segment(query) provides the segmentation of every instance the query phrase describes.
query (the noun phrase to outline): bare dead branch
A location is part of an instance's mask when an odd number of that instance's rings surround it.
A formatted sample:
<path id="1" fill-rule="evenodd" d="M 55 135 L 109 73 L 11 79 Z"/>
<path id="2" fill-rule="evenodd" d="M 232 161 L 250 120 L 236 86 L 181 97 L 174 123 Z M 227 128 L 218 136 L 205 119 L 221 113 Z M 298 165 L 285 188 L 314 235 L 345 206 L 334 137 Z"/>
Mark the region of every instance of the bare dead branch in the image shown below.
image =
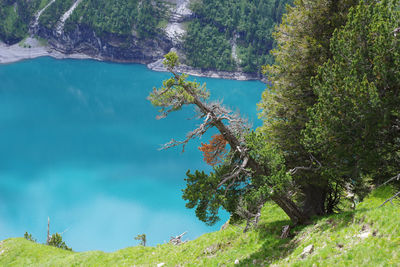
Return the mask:
<path id="1" fill-rule="evenodd" d="M 241 218 L 246 219 L 246 226 L 243 231 L 245 233 L 251 227 L 256 227 L 258 224 L 259 220 L 261 216 L 261 210 L 265 202 L 265 199 L 260 199 L 256 202 L 254 206 L 252 206 L 255 211 L 255 212 L 250 211 L 249 209 L 245 207 L 243 203 L 243 199 L 240 199 L 236 212 Z"/>
<path id="2" fill-rule="evenodd" d="M 310 154 L 310 162 L 311 160 L 310 166 L 307 167 L 303 166 L 297 167 L 294 168 L 289 170 L 289 172 L 292 176 L 293 175 L 297 173 L 297 171 L 301 170 L 314 171 L 319 170 L 322 166 L 322 165 L 314 156 Z M 313 163 L 315 162 L 319 165 L 318 166 L 317 168 L 313 167 Z"/>
<path id="3" fill-rule="evenodd" d="M 49 245 L 51 236 L 50 235 L 50 220 L 48 216 L 48 220 L 47 233 L 46 244 Z"/>
<path id="4" fill-rule="evenodd" d="M 399 181 L 400 179 L 400 173 L 395 176 L 391 178 L 382 184 L 377 187 L 379 187 L 383 186 L 394 180 L 395 180 Z"/>
<path id="5" fill-rule="evenodd" d="M 242 142 L 244 138 L 244 133 L 247 132 L 250 127 L 245 119 L 241 118 L 238 113 L 234 113 L 228 108 L 222 105 L 222 102 L 214 102 L 208 103 L 200 99 L 195 91 L 195 89 L 190 87 L 190 85 L 185 85 L 179 84 L 180 79 L 180 75 L 174 72 L 172 72 L 175 78 L 175 83 L 171 86 L 180 86 L 189 94 L 194 98 L 193 104 L 195 105 L 198 114 L 198 118 L 205 118 L 203 122 L 199 127 L 188 133 L 185 140 L 181 141 L 177 141 L 173 139 L 169 142 L 163 145 L 162 150 L 181 145 L 183 145 L 183 152 L 187 143 L 192 139 L 201 137 L 209 129 L 215 126 L 219 129 L 222 135 L 228 134 L 238 139 L 235 142 L 235 146 L 232 147 L 232 142 L 230 142 L 232 150 L 239 148 L 236 144 Z M 172 96 L 159 105 L 162 107 L 161 114 L 157 116 L 157 119 L 164 118 L 171 112 L 182 107 L 183 105 L 188 104 L 186 99 L 183 96 L 178 95 Z M 160 95 L 168 91 L 169 90 L 164 90 L 158 94 L 157 90 L 153 93 Z M 225 130 L 221 131 L 221 125 L 223 125 Z M 227 120 L 227 125 L 221 121 Z M 232 138 L 228 138 L 227 141 L 232 141 Z"/>
<path id="6" fill-rule="evenodd" d="M 394 198 L 395 198 L 400 195 L 400 191 L 395 194 L 395 195 L 388 199 L 383 203 L 378 207 L 380 207 L 384 206 L 387 202 L 391 202 L 392 206 L 393 204 L 393 202 L 392 202 Z"/>
<path id="7" fill-rule="evenodd" d="M 247 157 L 246 156 L 243 160 L 242 164 L 240 166 L 236 166 L 236 167 L 232 173 L 226 177 L 219 183 L 218 188 L 225 184 L 228 181 L 239 176 L 242 172 L 248 172 L 245 169 L 246 166 L 248 162 L 249 158 Z"/>
<path id="8" fill-rule="evenodd" d="M 168 149 L 176 146 L 183 145 L 183 153 L 187 143 L 191 140 L 197 137 L 201 137 L 207 130 L 213 126 L 211 118 L 211 114 L 207 114 L 207 115 L 202 124 L 197 128 L 191 132 L 188 133 L 185 140 L 181 141 L 177 141 L 173 139 L 169 142 L 165 144 L 164 145 L 160 150 Z"/>
<path id="9" fill-rule="evenodd" d="M 186 242 L 187 241 L 182 241 L 182 238 L 186 233 L 187 235 L 187 231 L 175 237 L 171 237 L 170 241 L 168 242 L 174 245 L 179 245 Z"/>
<path id="10" fill-rule="evenodd" d="M 230 188 L 234 185 L 235 181 L 234 181 L 228 185 L 225 190 L 224 195 L 225 197 L 227 193 Z"/>
<path id="11" fill-rule="evenodd" d="M 392 32 L 396 38 L 397 34 L 399 34 L 400 32 L 400 27 L 397 28 Z"/>
<path id="12" fill-rule="evenodd" d="M 395 180 L 399 181 L 400 179 L 400 173 L 395 176 L 391 178 L 379 186 L 378 187 L 378 188 L 387 184 L 390 182 L 394 181 Z M 400 191 L 395 194 L 395 195 L 388 199 L 378 207 L 381 207 L 387 203 L 387 202 L 391 202 L 392 205 L 393 203 L 393 199 L 400 195 Z M 399 29 L 400 31 L 400 28 Z"/>
<path id="13" fill-rule="evenodd" d="M 282 232 L 280 238 L 283 239 L 288 238 L 288 237 L 290 233 L 290 225 L 285 225 L 284 227 L 283 225 Z"/>

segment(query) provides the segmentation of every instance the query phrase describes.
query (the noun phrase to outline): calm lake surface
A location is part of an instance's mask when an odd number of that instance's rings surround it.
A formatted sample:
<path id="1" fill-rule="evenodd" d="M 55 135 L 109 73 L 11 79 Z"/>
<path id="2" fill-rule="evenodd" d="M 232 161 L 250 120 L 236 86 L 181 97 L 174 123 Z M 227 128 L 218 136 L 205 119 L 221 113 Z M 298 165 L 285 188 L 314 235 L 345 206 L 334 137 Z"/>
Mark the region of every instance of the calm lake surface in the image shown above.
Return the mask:
<path id="1" fill-rule="evenodd" d="M 162 120 L 156 120 L 157 110 L 146 99 L 152 88 L 160 83 L 170 75 L 151 71 L 142 65 L 105 63 L 88 60 L 57 60 L 50 58 L 40 58 L 8 65 L 0 65 L 0 240 L 12 237 L 22 237 L 26 230 L 41 242 L 45 242 L 48 215 L 51 221 L 51 233 L 63 232 L 63 238 L 75 251 L 92 250 L 112 251 L 139 244 L 133 238 L 138 234 L 146 233 L 149 246 L 168 241 L 170 237 L 188 231 L 186 239 L 193 239 L 204 233 L 218 229 L 228 217 L 226 213 L 216 226 L 209 227 L 197 220 L 193 210 L 185 209 L 185 203 L 181 198 L 186 170 L 209 170 L 197 148 L 202 140 L 190 143 L 183 154 L 181 148 L 159 151 L 160 146 L 172 138 L 181 139 L 200 122 L 193 120 L 194 112 L 189 107 Z M 223 99 L 225 104 L 247 116 L 254 126 L 259 126 L 261 122 L 257 119 L 256 105 L 265 87 L 264 83 L 253 81 L 244 82 L 207 78 L 195 78 L 201 82 L 206 82 L 213 99 Z"/>

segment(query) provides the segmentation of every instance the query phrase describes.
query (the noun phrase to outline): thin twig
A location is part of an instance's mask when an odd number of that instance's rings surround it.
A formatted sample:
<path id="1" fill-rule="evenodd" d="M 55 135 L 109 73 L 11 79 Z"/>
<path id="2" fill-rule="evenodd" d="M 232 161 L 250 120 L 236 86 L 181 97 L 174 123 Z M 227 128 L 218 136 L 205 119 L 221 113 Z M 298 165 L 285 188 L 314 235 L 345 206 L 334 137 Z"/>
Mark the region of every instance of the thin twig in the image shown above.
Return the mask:
<path id="1" fill-rule="evenodd" d="M 296 167 L 292 169 L 289 170 L 289 172 L 292 176 L 293 175 L 299 170 L 319 170 L 322 166 L 322 165 L 314 156 L 310 154 L 310 158 L 311 162 L 309 167 L 302 166 Z M 319 167 L 315 168 L 313 166 L 313 162 L 317 162 L 318 166 Z"/>
<path id="2" fill-rule="evenodd" d="M 396 181 L 400 180 L 400 173 L 395 176 L 391 178 L 382 184 L 378 186 L 378 188 L 384 185 L 389 183 L 390 182 L 394 180 L 398 180 Z"/>
<path id="3" fill-rule="evenodd" d="M 386 204 L 386 203 L 390 201 L 392 205 L 393 205 L 393 204 L 392 200 L 399 195 L 400 195 L 400 191 L 395 194 L 395 195 L 388 199 L 378 207 L 381 207 Z"/>
<path id="4" fill-rule="evenodd" d="M 237 177 L 241 172 L 245 171 L 245 168 L 248 162 L 249 158 L 247 157 L 245 157 L 241 165 L 242 166 L 236 166 L 237 170 L 232 173 L 226 177 L 219 183 L 218 188 L 220 187 L 228 181 L 232 179 Z"/>

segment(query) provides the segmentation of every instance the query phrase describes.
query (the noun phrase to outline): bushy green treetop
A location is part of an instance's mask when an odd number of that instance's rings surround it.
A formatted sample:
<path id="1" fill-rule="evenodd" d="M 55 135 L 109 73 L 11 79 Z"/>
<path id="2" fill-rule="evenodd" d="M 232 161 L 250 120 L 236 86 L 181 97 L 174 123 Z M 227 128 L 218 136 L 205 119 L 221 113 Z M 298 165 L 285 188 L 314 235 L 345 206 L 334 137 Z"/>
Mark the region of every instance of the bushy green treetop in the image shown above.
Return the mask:
<path id="1" fill-rule="evenodd" d="M 352 9 L 346 26 L 335 32 L 331 42 L 331 50 L 333 58 L 320 67 L 316 76 L 312 81 L 312 87 L 317 97 L 317 102 L 309 111 L 310 120 L 307 124 L 307 128 L 303 131 L 304 143 L 311 152 L 318 153 L 323 161 L 323 175 L 327 177 L 333 177 L 344 183 L 355 185 L 364 183 L 363 177 L 370 176 L 378 183 L 399 172 L 400 152 L 400 55 L 400 36 L 395 32 L 399 27 L 400 16 L 399 1 L 386 0 L 384 1 L 361 1 L 360 5 Z"/>

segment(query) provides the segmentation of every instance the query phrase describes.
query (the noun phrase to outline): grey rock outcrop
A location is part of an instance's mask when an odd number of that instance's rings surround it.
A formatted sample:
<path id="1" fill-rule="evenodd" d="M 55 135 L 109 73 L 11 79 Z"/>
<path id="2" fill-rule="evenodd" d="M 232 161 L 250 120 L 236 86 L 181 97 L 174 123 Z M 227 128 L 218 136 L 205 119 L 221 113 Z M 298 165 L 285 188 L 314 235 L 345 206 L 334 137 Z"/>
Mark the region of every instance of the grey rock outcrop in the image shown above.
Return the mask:
<path id="1" fill-rule="evenodd" d="M 178 53 L 183 62 L 185 61 L 185 55 L 182 46 L 183 38 L 186 33 L 184 23 L 193 18 L 194 14 L 189 8 L 191 0 L 167 0 L 170 4 L 170 13 L 167 25 L 154 36 L 150 38 L 140 38 L 134 31 L 128 35 L 122 35 L 104 32 L 100 35 L 91 27 L 84 23 L 70 25 L 65 29 L 65 23 L 74 10 L 83 0 L 75 0 L 73 5 L 67 10 L 59 20 L 54 28 L 50 29 L 40 24 L 39 19 L 42 13 L 55 2 L 53 0 L 36 14 L 30 25 L 30 34 L 33 36 L 38 36 L 48 41 L 49 51 L 65 54 L 66 56 L 80 54 L 84 57 L 90 57 L 96 59 L 118 62 L 137 63 L 147 64 L 150 69 L 157 71 L 167 71 L 162 63 L 164 55 L 172 50 Z M 257 80 L 261 79 L 260 75 L 244 73 L 239 70 L 235 72 L 225 71 L 206 70 L 198 69 L 183 64 L 179 66 L 178 71 L 186 73 L 190 75 L 239 80 Z M 232 41 L 233 48 L 236 48 L 235 40 Z M 236 56 L 235 49 L 233 55 Z"/>
<path id="2" fill-rule="evenodd" d="M 99 37 L 93 29 L 85 25 L 78 25 L 73 30 L 60 32 L 55 29 L 50 30 L 44 27 L 38 27 L 37 34 L 41 37 L 47 39 L 49 44 L 53 49 L 66 54 L 81 53 L 97 59 L 108 60 L 119 62 L 133 62 L 146 64 L 158 60 L 172 48 L 172 42 L 163 35 L 159 35 L 151 39 L 142 39 L 134 35 L 127 36 L 112 34 L 104 34 Z"/>

